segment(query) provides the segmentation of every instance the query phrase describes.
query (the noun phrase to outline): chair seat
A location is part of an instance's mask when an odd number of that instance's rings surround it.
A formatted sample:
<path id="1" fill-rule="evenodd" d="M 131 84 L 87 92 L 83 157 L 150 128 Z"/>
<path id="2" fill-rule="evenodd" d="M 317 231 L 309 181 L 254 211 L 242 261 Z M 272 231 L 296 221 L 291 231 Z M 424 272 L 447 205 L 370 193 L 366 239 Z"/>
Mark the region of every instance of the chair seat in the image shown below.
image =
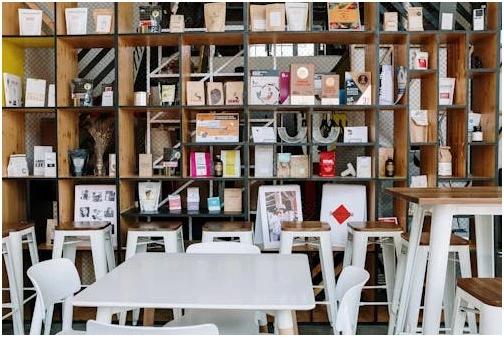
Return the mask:
<path id="1" fill-rule="evenodd" d="M 383 232 L 387 231 L 394 232 L 400 232 L 404 229 L 399 225 L 392 222 L 378 221 L 362 221 L 360 222 L 348 222 L 348 226 L 355 231 L 374 231 Z"/>
<path id="2" fill-rule="evenodd" d="M 203 231 L 214 232 L 247 232 L 252 231 L 252 223 L 245 221 L 241 222 L 227 221 L 215 221 L 213 222 L 208 222 L 203 225 Z"/>
<path id="3" fill-rule="evenodd" d="M 153 222 L 141 222 L 134 224 L 128 226 L 128 231 L 175 231 L 179 229 L 182 225 L 182 221 L 155 221 Z"/>
<path id="4" fill-rule="evenodd" d="M 485 304 L 492 306 L 498 307 L 502 307 L 502 278 L 462 278 L 457 281 L 457 286 L 463 290 L 479 300 Z"/>
<path id="5" fill-rule="evenodd" d="M 462 246 L 469 245 L 469 241 L 461 237 L 454 234 L 452 234 L 450 238 L 450 245 L 453 246 Z M 423 246 L 428 246 L 430 241 L 430 233 L 426 232 L 421 233 L 420 245 Z M 401 237 L 407 241 L 409 241 L 409 233 L 403 233 Z"/>
<path id="6" fill-rule="evenodd" d="M 86 333 L 86 331 L 74 330 L 64 330 L 57 333 L 55 334 L 58 335 L 85 335 Z"/>
<path id="7" fill-rule="evenodd" d="M 186 326 L 211 323 L 217 325 L 220 335 L 258 335 L 259 327 L 255 311 L 227 310 L 201 310 L 191 309 L 187 311 L 181 318 L 173 320 L 164 325 L 167 327 Z"/>
<path id="8" fill-rule="evenodd" d="M 70 231 L 75 230 L 73 231 L 94 230 L 99 230 L 104 229 L 111 225 L 111 222 L 102 221 L 100 222 L 67 222 L 59 224 L 55 229 L 55 230 L 62 231 Z"/>
<path id="9" fill-rule="evenodd" d="M 297 231 L 295 232 L 302 231 L 330 231 L 331 229 L 327 222 L 317 221 L 281 221 L 281 230 L 284 231 Z"/>

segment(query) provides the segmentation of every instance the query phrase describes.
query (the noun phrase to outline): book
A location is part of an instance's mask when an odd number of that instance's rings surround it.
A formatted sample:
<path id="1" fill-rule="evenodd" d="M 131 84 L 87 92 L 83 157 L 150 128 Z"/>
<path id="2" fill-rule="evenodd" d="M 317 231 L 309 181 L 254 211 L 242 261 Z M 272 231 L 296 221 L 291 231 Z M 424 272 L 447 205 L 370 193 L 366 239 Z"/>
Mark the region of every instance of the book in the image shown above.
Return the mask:
<path id="1" fill-rule="evenodd" d="M 200 196 L 199 191 L 199 187 L 188 187 L 187 190 L 187 210 L 190 211 L 199 211 Z"/>
<path id="2" fill-rule="evenodd" d="M 455 78 L 439 78 L 439 105 L 452 105 L 453 103 L 453 98 L 455 86 Z"/>
<path id="3" fill-rule="evenodd" d="M 160 90 L 159 96 L 160 98 L 160 102 L 162 106 L 169 106 L 173 105 L 175 101 L 176 85 L 170 84 L 159 84 Z"/>
<path id="4" fill-rule="evenodd" d="M 265 5 L 266 23 L 266 31 L 285 31 L 285 4 L 277 3 L 272 4 Z"/>
<path id="5" fill-rule="evenodd" d="M 8 107 L 22 107 L 22 86 L 20 77 L 13 74 L 7 73 L 3 73 L 4 84 L 5 106 Z"/>
<path id="6" fill-rule="evenodd" d="M 327 2 L 328 21 L 329 31 L 342 30 L 361 30 L 359 3 L 357 2 Z"/>
<path id="7" fill-rule="evenodd" d="M 421 7 L 410 7 L 407 9 L 408 19 L 408 31 L 423 31 L 423 8 Z"/>
<path id="8" fill-rule="evenodd" d="M 242 188 L 225 188 L 224 191 L 224 213 L 241 213 L 242 211 Z"/>
<path id="9" fill-rule="evenodd" d="M 139 197 L 139 201 L 141 212 L 157 212 L 159 206 L 159 202 L 161 194 L 161 182 L 139 182 L 138 185 Z"/>
<path id="10" fill-rule="evenodd" d="M 46 81 L 41 79 L 26 78 L 25 102 L 25 107 L 44 107 L 45 103 L 45 99 Z"/>
<path id="11" fill-rule="evenodd" d="M 252 70 L 250 80 L 249 104 L 254 105 L 278 105 L 279 101 L 279 70 Z"/>
<path id="12" fill-rule="evenodd" d="M 240 150 L 221 150 L 221 158 L 223 165 L 223 177 L 241 177 L 241 169 Z"/>
<path id="13" fill-rule="evenodd" d="M 79 7 L 75 8 L 66 8 L 65 11 L 66 31 L 67 35 L 82 35 L 87 34 L 87 24 L 88 8 L 84 7 Z"/>
<path id="14" fill-rule="evenodd" d="M 372 104 L 372 95 L 371 76 L 371 72 L 345 72 L 345 80 L 346 102 L 347 105 L 368 105 Z"/>
<path id="15" fill-rule="evenodd" d="M 321 95 L 320 93 L 321 101 L 321 105 L 339 105 L 340 101 L 339 100 L 339 75 L 333 74 L 328 74 L 326 75 L 321 75 Z"/>
<path id="16" fill-rule="evenodd" d="M 243 81 L 229 81 L 224 84 L 225 94 L 225 105 L 243 105 Z"/>
<path id="17" fill-rule="evenodd" d="M 41 10 L 29 9 L 22 8 L 18 9 L 19 31 L 19 35 L 24 36 L 36 36 L 41 35 L 42 19 L 43 11 Z"/>
<path id="18" fill-rule="evenodd" d="M 188 81 L 186 84 L 186 103 L 188 106 L 192 106 L 205 105 L 205 96 L 204 83 L 199 81 Z"/>
<path id="19" fill-rule="evenodd" d="M 250 4 L 249 8 L 250 10 L 250 30 L 253 31 L 266 31 L 266 5 Z"/>
<path id="20" fill-rule="evenodd" d="M 211 212 L 220 212 L 221 208 L 220 202 L 220 198 L 218 197 L 211 197 L 207 198 L 207 203 L 208 211 Z"/>
<path id="21" fill-rule="evenodd" d="M 206 100 L 208 105 L 223 105 L 224 103 L 224 97 L 223 86 L 222 82 L 208 82 L 207 85 L 207 100 Z"/>
<path id="22" fill-rule="evenodd" d="M 196 142 L 213 142 L 217 143 L 221 142 L 239 142 L 239 113 L 198 113 L 196 116 Z"/>
<path id="23" fill-rule="evenodd" d="M 291 155 L 290 162 L 290 177 L 297 178 L 307 178 L 309 175 L 309 157 L 306 155 Z"/>
<path id="24" fill-rule="evenodd" d="M 291 64 L 290 70 L 290 104 L 295 105 L 314 105 L 315 101 L 314 82 L 315 68 L 314 64 Z"/>
<path id="25" fill-rule="evenodd" d="M 44 176 L 47 177 L 55 177 L 57 176 L 56 169 L 56 153 L 54 152 L 45 152 L 44 165 Z"/>
<path id="26" fill-rule="evenodd" d="M 398 12 L 386 12 L 384 13 L 383 24 L 383 30 L 386 31 L 398 31 Z"/>
<path id="27" fill-rule="evenodd" d="M 152 166 L 153 161 L 152 154 L 139 154 L 139 176 L 142 177 L 151 177 L 153 174 L 153 164 Z"/>
<path id="28" fill-rule="evenodd" d="M 33 175 L 36 176 L 44 176 L 45 174 L 45 153 L 48 152 L 52 152 L 52 146 L 34 146 L 34 156 Z"/>
<path id="29" fill-rule="evenodd" d="M 210 153 L 206 152 L 190 152 L 190 173 L 192 177 L 211 176 L 212 174 L 212 169 L 211 162 Z"/>
<path id="30" fill-rule="evenodd" d="M 176 194 L 177 195 L 169 195 L 168 198 L 169 208 L 170 212 L 174 212 L 180 211 L 182 210 L 182 206 L 181 199 L 180 195 Z"/>
<path id="31" fill-rule="evenodd" d="M 273 146 L 256 146 L 255 149 L 254 172 L 254 177 L 273 177 L 273 168 L 274 150 Z"/>

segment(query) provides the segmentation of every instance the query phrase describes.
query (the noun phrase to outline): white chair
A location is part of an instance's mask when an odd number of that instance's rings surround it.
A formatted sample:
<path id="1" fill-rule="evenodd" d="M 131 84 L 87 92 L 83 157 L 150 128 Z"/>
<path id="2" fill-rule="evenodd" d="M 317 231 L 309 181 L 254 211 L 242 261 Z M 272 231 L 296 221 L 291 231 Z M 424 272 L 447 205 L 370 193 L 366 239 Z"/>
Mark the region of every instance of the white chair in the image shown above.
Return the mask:
<path id="1" fill-rule="evenodd" d="M 219 335 L 218 327 L 213 324 L 206 324 L 181 327 L 137 327 L 117 325 L 100 323 L 93 320 L 88 320 L 86 326 L 86 334 L 89 335 L 163 335 Z"/>
<path id="2" fill-rule="evenodd" d="M 72 330 L 73 308 L 72 303 L 73 295 L 81 289 L 81 282 L 77 271 L 73 263 L 68 259 L 60 258 L 41 262 L 29 268 L 27 274 L 34 286 L 37 294 L 30 332 L 30 335 L 41 335 L 42 323 L 44 323 L 44 335 L 50 334 L 54 304 L 59 303 L 63 303 L 62 312 L 62 330 L 59 334 L 63 335 L 85 333 Z"/>
<path id="3" fill-rule="evenodd" d="M 502 318 L 503 314 L 502 305 L 502 278 L 462 278 L 458 280 L 456 293 L 453 319 L 452 334 L 458 335 L 462 334 L 466 319 L 466 313 L 475 311 L 480 314 L 479 324 L 479 334 L 486 335 L 498 335 L 502 336 Z"/>
<path id="4" fill-rule="evenodd" d="M 335 294 L 337 311 L 334 329 L 335 334 L 340 333 L 344 335 L 355 335 L 357 326 L 360 301 L 362 290 L 369 278 L 369 273 L 362 268 L 354 266 L 346 266 L 342 271 L 337 282 Z"/>
<path id="5" fill-rule="evenodd" d="M 253 244 L 253 232 L 252 223 L 246 221 L 242 222 L 220 221 L 205 223 L 202 228 L 202 242 L 213 242 L 217 239 L 228 238 L 238 238 L 238 242 L 244 243 Z"/>
<path id="6" fill-rule="evenodd" d="M 148 245 L 154 243 L 161 245 L 166 253 L 184 252 L 183 229 L 183 224 L 179 221 L 157 221 L 153 222 L 142 222 L 134 224 L 128 226 L 127 241 L 125 260 L 129 259 L 137 253 L 142 252 L 147 252 Z M 137 325 L 139 319 L 140 309 L 133 309 L 132 314 L 132 321 L 133 325 Z M 124 325 L 126 321 L 126 312 L 120 314 L 120 324 Z M 174 309 L 173 314 L 176 319 L 181 316 L 180 311 Z M 157 240 L 154 238 L 160 238 L 163 240 Z"/>
<path id="7" fill-rule="evenodd" d="M 2 321 L 12 315 L 14 335 L 24 335 L 24 330 L 23 321 L 21 315 L 21 308 L 19 300 L 18 288 L 18 284 L 16 280 L 15 270 L 12 259 L 12 255 L 11 251 L 10 240 L 8 233 L 5 233 L 6 236 L 3 236 L 2 241 L 2 260 L 4 260 L 9 286 L 10 303 L 2 303 L 2 309 L 10 309 L 10 312 L 2 316 Z"/>
<path id="8" fill-rule="evenodd" d="M 259 313 L 252 311 L 228 310 L 207 310 L 187 309 L 181 318 L 168 322 L 165 327 L 189 326 L 201 324 L 212 323 L 218 327 L 220 334 L 227 335 L 250 335 L 257 334 L 259 330 L 258 319 Z M 186 251 L 189 254 L 261 254 L 260 249 L 256 246 L 249 244 L 233 242 L 211 242 L 207 243 L 198 243 L 189 246 Z"/>

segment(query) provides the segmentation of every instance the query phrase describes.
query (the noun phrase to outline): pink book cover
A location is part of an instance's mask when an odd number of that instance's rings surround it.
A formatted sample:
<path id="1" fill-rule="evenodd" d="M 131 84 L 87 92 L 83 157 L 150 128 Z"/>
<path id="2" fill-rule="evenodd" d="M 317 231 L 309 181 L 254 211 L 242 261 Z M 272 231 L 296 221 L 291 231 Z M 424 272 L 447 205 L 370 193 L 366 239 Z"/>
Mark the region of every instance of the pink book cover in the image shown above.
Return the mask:
<path id="1" fill-rule="evenodd" d="M 290 72 L 280 72 L 280 85 L 279 102 L 280 104 L 284 104 L 289 97 L 290 95 Z"/>
<path id="2" fill-rule="evenodd" d="M 194 177 L 201 176 L 211 176 L 211 163 L 210 154 L 207 152 L 190 152 L 190 175 Z"/>

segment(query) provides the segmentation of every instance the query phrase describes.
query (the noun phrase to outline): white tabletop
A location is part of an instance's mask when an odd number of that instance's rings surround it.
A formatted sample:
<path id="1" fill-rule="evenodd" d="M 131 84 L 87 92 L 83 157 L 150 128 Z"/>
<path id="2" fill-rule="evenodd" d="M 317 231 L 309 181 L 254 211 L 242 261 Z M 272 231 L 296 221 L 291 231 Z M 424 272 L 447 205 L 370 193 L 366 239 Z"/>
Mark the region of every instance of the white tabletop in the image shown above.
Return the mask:
<path id="1" fill-rule="evenodd" d="M 288 255 L 272 254 L 248 255 L 140 253 L 126 261 L 102 278 L 75 296 L 73 306 L 97 307 L 185 308 L 265 310 L 310 310 L 316 307 L 307 255 L 301 254 Z"/>

